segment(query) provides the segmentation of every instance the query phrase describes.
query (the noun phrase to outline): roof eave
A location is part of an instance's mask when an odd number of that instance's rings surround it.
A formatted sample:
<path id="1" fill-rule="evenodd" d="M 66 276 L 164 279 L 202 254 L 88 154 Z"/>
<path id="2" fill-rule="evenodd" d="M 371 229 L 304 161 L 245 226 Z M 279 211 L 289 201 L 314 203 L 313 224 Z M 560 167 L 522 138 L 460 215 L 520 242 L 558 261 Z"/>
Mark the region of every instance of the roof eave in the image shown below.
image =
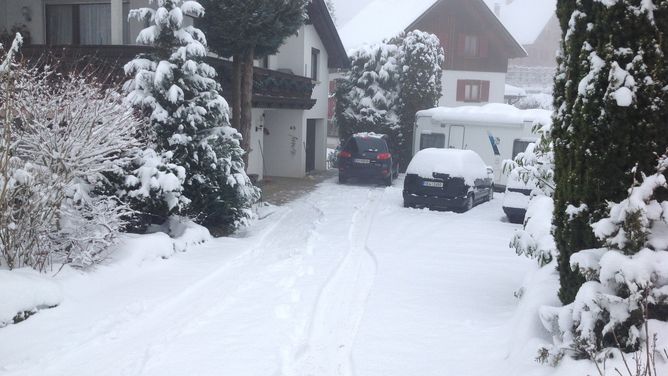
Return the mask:
<path id="1" fill-rule="evenodd" d="M 318 33 L 328 53 L 328 68 L 339 69 L 346 69 L 350 67 L 350 62 L 346 51 L 341 40 L 336 27 L 328 10 L 324 0 L 312 0 L 308 7 L 308 11 L 309 19 Z"/>

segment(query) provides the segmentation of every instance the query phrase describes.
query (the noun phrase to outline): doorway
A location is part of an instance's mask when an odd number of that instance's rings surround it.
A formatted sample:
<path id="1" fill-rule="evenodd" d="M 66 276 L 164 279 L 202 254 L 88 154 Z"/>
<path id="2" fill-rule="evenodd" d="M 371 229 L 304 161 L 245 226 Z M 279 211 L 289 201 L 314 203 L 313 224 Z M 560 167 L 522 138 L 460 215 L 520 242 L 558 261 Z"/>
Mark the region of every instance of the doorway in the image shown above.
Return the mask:
<path id="1" fill-rule="evenodd" d="M 464 142 L 464 136 L 465 130 L 464 126 L 455 125 L 451 125 L 450 128 L 449 137 L 448 148 L 462 149 Z"/>
<path id="2" fill-rule="evenodd" d="M 306 159 L 305 163 L 306 167 L 305 170 L 307 173 L 315 169 L 316 143 L 316 119 L 307 119 L 306 140 L 305 147 L 306 155 Z"/>

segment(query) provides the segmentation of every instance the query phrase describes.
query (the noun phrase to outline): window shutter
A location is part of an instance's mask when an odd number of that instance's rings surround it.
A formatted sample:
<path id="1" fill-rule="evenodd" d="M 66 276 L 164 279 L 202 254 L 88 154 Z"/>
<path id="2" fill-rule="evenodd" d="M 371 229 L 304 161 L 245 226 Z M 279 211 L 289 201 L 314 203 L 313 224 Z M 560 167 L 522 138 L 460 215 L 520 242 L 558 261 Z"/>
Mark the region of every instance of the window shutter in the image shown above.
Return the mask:
<path id="1" fill-rule="evenodd" d="M 462 102 L 466 100 L 465 99 L 466 80 L 458 80 L 457 82 L 457 86 L 456 101 Z"/>
<path id="2" fill-rule="evenodd" d="M 481 81 L 481 92 L 480 96 L 481 102 L 489 102 L 490 82 L 491 81 Z"/>
<path id="3" fill-rule="evenodd" d="M 466 43 L 466 35 L 464 34 L 459 34 L 458 37 L 457 53 L 461 56 L 465 55 Z"/>
<path id="4" fill-rule="evenodd" d="M 483 58 L 487 58 L 489 53 L 489 43 L 488 39 L 484 37 L 480 37 L 479 42 L 479 57 Z"/>

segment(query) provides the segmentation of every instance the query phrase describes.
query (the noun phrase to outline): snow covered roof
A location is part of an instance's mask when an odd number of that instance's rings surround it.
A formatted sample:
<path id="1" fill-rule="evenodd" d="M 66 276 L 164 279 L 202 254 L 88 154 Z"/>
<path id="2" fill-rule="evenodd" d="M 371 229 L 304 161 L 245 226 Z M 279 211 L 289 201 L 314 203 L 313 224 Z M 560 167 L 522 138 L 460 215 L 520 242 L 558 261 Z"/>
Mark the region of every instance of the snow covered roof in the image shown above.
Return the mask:
<path id="1" fill-rule="evenodd" d="M 539 122 L 546 125 L 551 124 L 552 111 L 535 109 L 529 110 L 521 110 L 513 106 L 505 104 L 494 103 L 481 106 L 443 107 L 438 107 L 417 112 L 416 117 L 431 117 L 434 122 L 455 122 L 478 123 L 492 123 L 500 125 L 506 124 L 511 125 L 518 125 L 527 122 Z"/>
<path id="2" fill-rule="evenodd" d="M 555 16 L 556 8 L 556 0 L 515 0 L 511 3 L 506 5 L 501 5 L 500 16 L 500 20 L 515 38 L 523 45 L 533 44 L 550 20 L 551 17 Z"/>
<path id="3" fill-rule="evenodd" d="M 433 9 L 438 9 L 436 8 L 446 0 L 373 0 L 345 25 L 341 28 L 340 33 L 343 43 L 348 50 L 360 48 L 365 45 L 377 43 L 394 36 L 407 29 L 413 29 L 415 24 Z M 496 28 L 497 33 L 507 45 L 512 57 L 525 57 L 526 53 L 520 44 L 495 16 L 490 8 L 492 0 L 460 0 L 469 2 L 480 10 L 480 23 L 487 23 Z M 456 1 L 450 0 L 447 4 L 456 3 Z"/>
<path id="4" fill-rule="evenodd" d="M 394 36 L 400 33 L 424 12 L 432 6 L 437 0 L 374 0 L 364 8 L 353 18 L 345 25 L 341 29 L 340 34 L 344 44 L 348 50 L 361 47 L 366 44 L 371 44 L 380 42 L 384 39 Z"/>
<path id="5" fill-rule="evenodd" d="M 526 91 L 522 88 L 507 84 L 505 84 L 505 89 L 504 96 L 521 97 L 527 96 L 526 95 Z"/>
<path id="6" fill-rule="evenodd" d="M 349 68 L 350 64 L 347 53 L 340 38 L 340 36 L 324 0 L 313 0 L 308 6 L 308 10 L 309 21 L 313 24 L 328 53 L 328 68 Z"/>

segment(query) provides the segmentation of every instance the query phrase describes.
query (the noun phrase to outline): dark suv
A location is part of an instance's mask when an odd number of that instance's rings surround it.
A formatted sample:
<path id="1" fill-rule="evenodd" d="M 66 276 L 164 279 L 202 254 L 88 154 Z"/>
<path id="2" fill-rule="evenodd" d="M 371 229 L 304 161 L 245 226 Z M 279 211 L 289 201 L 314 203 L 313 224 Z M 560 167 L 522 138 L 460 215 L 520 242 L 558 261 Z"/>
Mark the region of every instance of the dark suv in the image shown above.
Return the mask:
<path id="1" fill-rule="evenodd" d="M 399 161 L 391 152 L 391 147 L 387 135 L 371 133 L 357 133 L 350 137 L 343 146 L 338 156 L 339 183 L 344 183 L 350 178 L 373 179 L 381 179 L 385 185 L 389 186 L 392 184 L 392 180 L 398 176 L 399 166 Z"/>

